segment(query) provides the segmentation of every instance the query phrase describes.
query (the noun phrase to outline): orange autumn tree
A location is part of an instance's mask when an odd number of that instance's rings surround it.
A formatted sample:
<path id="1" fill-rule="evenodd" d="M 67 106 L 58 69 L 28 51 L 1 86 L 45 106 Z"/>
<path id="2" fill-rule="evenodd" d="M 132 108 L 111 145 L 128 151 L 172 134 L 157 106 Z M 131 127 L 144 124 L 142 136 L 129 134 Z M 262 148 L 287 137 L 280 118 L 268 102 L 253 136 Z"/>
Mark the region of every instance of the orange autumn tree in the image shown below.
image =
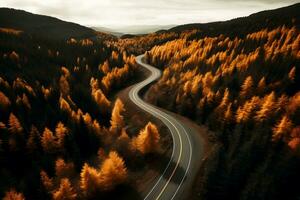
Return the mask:
<path id="1" fill-rule="evenodd" d="M 265 77 L 262 77 L 259 82 L 257 88 L 258 95 L 259 94 L 263 94 L 266 89 L 266 82 Z"/>
<path id="2" fill-rule="evenodd" d="M 252 91 L 253 87 L 253 80 L 251 76 L 248 76 L 245 80 L 241 87 L 241 91 L 240 94 L 241 98 L 246 99 L 250 96 L 251 96 Z"/>
<path id="3" fill-rule="evenodd" d="M 65 160 L 61 158 L 58 158 L 55 163 L 55 175 L 58 177 L 71 177 L 71 176 L 74 172 L 74 166 L 73 162 L 65 162 Z"/>
<path id="4" fill-rule="evenodd" d="M 44 131 L 41 138 L 41 144 L 43 148 L 44 151 L 48 153 L 53 153 L 57 151 L 57 143 L 56 138 L 52 131 L 46 127 L 44 130 Z"/>
<path id="5" fill-rule="evenodd" d="M 5 110 L 11 105 L 11 103 L 9 99 L 4 93 L 0 91 L 0 109 Z"/>
<path id="6" fill-rule="evenodd" d="M 110 72 L 110 68 L 108 60 L 107 60 L 103 63 L 104 64 L 99 66 L 99 70 L 101 70 L 104 74 L 108 74 L 106 73 Z"/>
<path id="7" fill-rule="evenodd" d="M 276 99 L 275 94 L 276 93 L 272 92 L 270 94 L 265 96 L 262 104 L 260 108 L 260 110 L 258 110 L 256 115 L 255 118 L 257 121 L 261 122 L 265 121 L 269 119 L 273 112 L 273 110 L 275 106 L 275 101 Z"/>
<path id="8" fill-rule="evenodd" d="M 278 141 L 280 139 L 287 137 L 287 135 L 291 132 L 293 124 L 289 118 L 287 117 L 289 116 L 284 115 L 280 121 L 278 123 L 273 129 L 273 134 L 272 138 L 274 141 Z"/>
<path id="9" fill-rule="evenodd" d="M 288 146 L 293 150 L 295 150 L 300 147 L 300 126 L 293 128 L 293 131 L 292 129 L 290 136 L 291 134 L 291 139 L 288 143 Z"/>
<path id="10" fill-rule="evenodd" d="M 254 96 L 254 97 L 251 98 L 251 100 L 245 102 L 244 105 L 240 106 L 237 110 L 236 117 L 236 122 L 239 123 L 245 123 L 249 121 L 247 120 L 250 120 L 253 113 L 253 112 L 259 103 L 260 101 L 259 97 Z"/>
<path id="11" fill-rule="evenodd" d="M 117 185 L 125 182 L 127 178 L 127 169 L 124 162 L 123 158 L 120 157 L 116 151 L 112 151 L 104 161 L 101 166 L 99 170 L 90 166 L 86 162 L 84 165 L 81 172 L 80 177 L 80 186 L 83 192 L 86 196 L 91 197 L 100 191 L 113 189 Z"/>
<path id="12" fill-rule="evenodd" d="M 290 71 L 288 75 L 289 78 L 292 82 L 295 81 L 296 73 L 296 67 L 294 66 Z"/>
<path id="13" fill-rule="evenodd" d="M 43 170 L 40 172 L 40 179 L 42 184 L 47 191 L 48 191 L 52 190 L 53 186 L 53 179 L 49 177 L 47 173 Z"/>
<path id="14" fill-rule="evenodd" d="M 123 158 L 120 157 L 117 152 L 113 151 L 109 153 L 108 158 L 105 159 L 102 165 L 99 173 L 100 175 L 99 183 L 99 187 L 103 190 L 109 190 L 122 183 L 124 183 L 127 177 L 127 169 L 124 162 Z"/>
<path id="15" fill-rule="evenodd" d="M 71 112 L 71 108 L 68 102 L 62 97 L 61 96 L 59 100 L 60 108 L 60 109 L 69 113 Z"/>
<path id="16" fill-rule="evenodd" d="M 135 138 L 133 138 L 132 143 L 133 148 L 139 151 L 144 154 L 151 153 L 157 151 L 159 147 L 160 134 L 157 128 L 153 123 L 149 122 L 145 127 L 144 129 L 140 131 L 139 135 Z"/>
<path id="17" fill-rule="evenodd" d="M 59 148 L 63 149 L 64 143 L 64 139 L 67 134 L 68 134 L 68 130 L 62 122 L 58 122 L 58 123 L 55 130 L 55 135 L 57 139 L 57 144 Z"/>
<path id="18" fill-rule="evenodd" d="M 83 192 L 85 196 L 92 196 L 99 190 L 98 186 L 99 176 L 99 172 L 94 168 L 85 163 L 81 171 L 80 176 L 80 187 Z"/>
<path id="19" fill-rule="evenodd" d="M 57 190 L 53 192 L 53 200 L 73 200 L 77 199 L 77 195 L 72 186 L 69 180 L 70 179 L 64 178 L 62 179 L 61 180 L 60 185 L 58 189 Z"/>
<path id="20" fill-rule="evenodd" d="M 114 107 L 112 111 L 112 114 L 110 122 L 111 124 L 110 130 L 112 133 L 116 133 L 122 130 L 122 129 L 125 125 L 124 119 L 122 115 L 122 114 L 125 110 L 124 105 L 120 99 L 117 99 L 115 103 Z"/>
<path id="21" fill-rule="evenodd" d="M 37 128 L 33 125 L 32 124 L 28 139 L 26 145 L 27 148 L 31 153 L 35 151 L 36 149 L 37 151 L 38 146 L 40 143 L 40 134 Z"/>
<path id="22" fill-rule="evenodd" d="M 9 116 L 9 120 L 8 122 L 9 128 L 8 128 L 11 133 L 16 133 L 20 134 L 23 130 L 23 128 L 20 123 L 18 118 L 12 113 L 11 112 Z"/>
<path id="23" fill-rule="evenodd" d="M 19 193 L 17 192 L 13 189 L 9 190 L 11 191 L 6 192 L 4 198 L 3 196 L 3 200 L 25 200 L 25 198 L 22 193 Z"/>
<path id="24" fill-rule="evenodd" d="M 101 110 L 105 113 L 110 109 L 111 102 L 108 100 L 104 94 L 101 89 L 96 89 L 98 90 L 95 90 L 92 94 L 93 97 L 96 102 L 99 106 Z"/>

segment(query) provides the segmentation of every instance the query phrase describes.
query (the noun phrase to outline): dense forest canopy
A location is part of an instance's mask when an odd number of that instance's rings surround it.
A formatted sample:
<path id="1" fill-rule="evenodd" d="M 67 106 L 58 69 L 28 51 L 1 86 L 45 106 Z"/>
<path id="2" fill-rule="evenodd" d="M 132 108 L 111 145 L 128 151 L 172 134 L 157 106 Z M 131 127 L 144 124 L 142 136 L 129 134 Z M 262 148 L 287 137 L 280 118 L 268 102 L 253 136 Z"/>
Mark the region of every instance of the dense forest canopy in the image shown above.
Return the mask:
<path id="1" fill-rule="evenodd" d="M 300 45 L 300 3 L 288 7 L 262 12 L 245 17 L 222 22 L 184 25 L 151 34 L 119 38 L 75 24 L 62 21 L 57 19 L 4 8 L 0 12 L 0 199 L 86 199 L 105 198 L 133 182 L 142 168 L 146 168 L 147 156 L 160 153 L 162 136 L 159 127 L 152 122 L 145 123 L 137 129 L 126 117 L 127 107 L 116 95 L 117 92 L 133 83 L 139 78 L 140 72 L 134 56 L 145 52 L 145 61 L 163 70 L 162 77 L 147 92 L 148 100 L 154 104 L 188 117 L 201 125 L 207 126 L 211 130 L 209 139 L 213 146 L 203 164 L 202 171 L 193 188 L 192 197 L 203 199 L 299 199 L 298 189 L 300 161 Z"/>
<path id="2" fill-rule="evenodd" d="M 299 12 L 295 18 L 284 18 L 277 27 L 263 27 L 259 30 L 242 34 L 234 33 L 235 29 L 229 35 L 223 34 L 209 36 L 209 32 L 203 32 L 197 29 L 182 32 L 179 38 L 154 47 L 146 53 L 146 60 L 153 65 L 163 69 L 163 76 L 149 91 L 152 103 L 187 116 L 201 124 L 207 125 L 215 133 L 210 136 L 216 143 L 212 152 L 205 164 L 206 168 L 199 183 L 198 192 L 205 199 L 282 199 L 286 197 L 293 199 L 299 196 L 296 186 L 299 178 L 300 157 L 300 86 L 299 68 L 300 64 L 300 39 L 299 20 Z"/>
<path id="3" fill-rule="evenodd" d="M 8 27 L 0 27 L 0 134 L 0 198 L 11 199 L 90 199 L 102 196 L 112 191 L 118 186 L 128 184 L 132 179 L 129 174 L 132 167 L 136 171 L 140 170 L 134 162 L 144 162 L 143 157 L 148 154 L 157 153 L 160 135 L 154 123 L 145 124 L 145 128 L 138 132 L 126 129 L 128 123 L 124 115 L 126 108 L 120 99 L 115 99 L 115 93 L 131 83 L 137 75 L 137 66 L 134 56 L 109 44 L 116 38 L 99 32 L 95 37 L 90 38 L 82 37 L 64 39 L 60 37 L 53 39 L 40 35 L 32 34 L 20 26 L 19 29 Z M 41 20 L 50 20 L 46 17 L 29 16 Z M 78 30 L 72 24 L 67 24 L 74 31 Z"/>

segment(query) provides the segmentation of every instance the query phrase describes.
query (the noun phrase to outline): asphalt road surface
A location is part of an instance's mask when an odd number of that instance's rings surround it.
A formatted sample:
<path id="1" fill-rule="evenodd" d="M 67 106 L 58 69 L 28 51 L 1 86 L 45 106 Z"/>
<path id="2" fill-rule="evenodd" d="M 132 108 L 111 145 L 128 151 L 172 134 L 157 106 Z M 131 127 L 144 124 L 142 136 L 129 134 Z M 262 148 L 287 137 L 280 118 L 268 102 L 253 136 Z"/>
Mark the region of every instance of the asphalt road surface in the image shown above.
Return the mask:
<path id="1" fill-rule="evenodd" d="M 148 191 L 144 195 L 145 200 L 159 199 L 163 200 L 180 199 L 184 199 L 188 197 L 193 181 L 195 178 L 203 156 L 203 140 L 194 128 L 189 126 L 181 120 L 175 115 L 169 113 L 142 100 L 139 95 L 140 90 L 160 78 L 161 74 L 161 71 L 154 67 L 143 62 L 144 54 L 136 57 L 137 63 L 151 72 L 151 75 L 146 79 L 134 85 L 129 92 L 130 100 L 139 107 L 162 121 L 169 129 L 172 136 L 173 142 L 172 154 L 169 161 L 161 175 L 157 177 L 153 185 L 150 186 Z"/>

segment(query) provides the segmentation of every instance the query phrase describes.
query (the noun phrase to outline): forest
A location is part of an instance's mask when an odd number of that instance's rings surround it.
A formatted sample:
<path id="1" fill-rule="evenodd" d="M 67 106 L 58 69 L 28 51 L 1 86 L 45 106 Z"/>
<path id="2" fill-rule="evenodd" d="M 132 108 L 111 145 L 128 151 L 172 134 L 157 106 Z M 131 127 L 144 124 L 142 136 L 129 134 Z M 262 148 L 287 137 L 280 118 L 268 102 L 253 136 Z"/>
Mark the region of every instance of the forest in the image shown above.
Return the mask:
<path id="1" fill-rule="evenodd" d="M 84 38 L 71 38 L 67 40 L 56 40 L 32 35 L 20 30 L 9 28 L 0 28 L 0 112 L 0 178 L 0 196 L 4 199 L 92 199 L 110 194 L 116 187 L 130 185 L 134 171 L 138 171 L 143 165 L 136 166 L 137 162 L 144 162 L 144 155 L 156 153 L 160 142 L 160 132 L 154 123 L 144 124 L 144 128 L 139 131 L 127 130 L 128 121 L 124 116 L 126 108 L 122 101 L 115 97 L 116 92 L 130 84 L 137 75 L 136 71 L 137 67 L 134 56 L 113 46 L 106 45 L 111 37 L 104 38 L 102 33 L 96 38 L 92 39 Z"/>
<path id="2" fill-rule="evenodd" d="M 163 74 L 160 80 L 149 89 L 150 102 L 189 117 L 200 124 L 206 125 L 215 133 L 209 136 L 215 144 L 209 157 L 205 162 L 205 168 L 197 184 L 197 193 L 202 195 L 200 199 L 287 199 L 294 199 L 298 197 L 297 186 L 297 181 L 300 177 L 299 171 L 300 141 L 300 79 L 299 75 L 300 53 L 300 34 L 298 19 L 292 19 L 289 26 L 283 25 L 271 29 L 267 27 L 255 32 L 251 32 L 243 36 L 237 35 L 233 37 L 221 34 L 217 36 L 202 36 L 197 29 L 181 33 L 180 37 L 164 44 L 156 46 L 146 53 L 146 58 L 149 63 L 162 69 Z"/>
<path id="3" fill-rule="evenodd" d="M 208 129 L 209 150 L 204 158 L 190 193 L 188 199 L 299 199 L 298 184 L 300 177 L 300 27 L 299 3 L 289 7 L 266 11 L 227 21 L 198 24 L 187 24 L 145 35 L 125 35 L 120 38 L 72 23 L 67 23 L 51 17 L 36 15 L 11 9 L 0 9 L 0 85 L 0 199 L 7 200 L 42 199 L 67 200 L 84 199 L 142 199 L 137 188 L 148 184 L 149 174 L 145 175 L 147 171 L 163 172 L 159 168 L 165 164 L 171 149 L 172 139 L 161 122 L 133 107 L 125 103 L 117 96 L 147 75 L 136 62 L 136 55 L 144 54 L 145 62 L 162 70 L 162 77 L 145 91 L 145 101 L 188 118 L 201 127 Z M 3 16 L 15 16 L 6 20 Z M 195 157 L 201 152 L 194 152 Z"/>

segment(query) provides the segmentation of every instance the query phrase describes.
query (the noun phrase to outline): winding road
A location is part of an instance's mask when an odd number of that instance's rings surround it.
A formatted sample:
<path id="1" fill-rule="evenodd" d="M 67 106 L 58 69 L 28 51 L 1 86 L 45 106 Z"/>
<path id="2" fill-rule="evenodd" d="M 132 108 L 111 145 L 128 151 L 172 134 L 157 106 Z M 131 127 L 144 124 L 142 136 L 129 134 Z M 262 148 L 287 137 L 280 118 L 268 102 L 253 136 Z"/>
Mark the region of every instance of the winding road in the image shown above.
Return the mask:
<path id="1" fill-rule="evenodd" d="M 142 100 L 138 93 L 146 86 L 157 80 L 161 75 L 161 71 L 154 67 L 143 62 L 144 54 L 136 57 L 137 63 L 151 72 L 151 75 L 146 79 L 134 85 L 129 92 L 129 97 L 132 102 L 145 111 L 162 121 L 169 129 L 172 136 L 173 142 L 172 154 L 169 161 L 161 175 L 157 177 L 154 183 L 144 195 L 144 200 L 160 199 L 164 200 L 173 199 L 183 199 L 187 197 L 192 185 L 193 181 L 200 166 L 203 155 L 203 140 L 194 128 L 189 126 L 174 115 L 173 115 Z"/>

